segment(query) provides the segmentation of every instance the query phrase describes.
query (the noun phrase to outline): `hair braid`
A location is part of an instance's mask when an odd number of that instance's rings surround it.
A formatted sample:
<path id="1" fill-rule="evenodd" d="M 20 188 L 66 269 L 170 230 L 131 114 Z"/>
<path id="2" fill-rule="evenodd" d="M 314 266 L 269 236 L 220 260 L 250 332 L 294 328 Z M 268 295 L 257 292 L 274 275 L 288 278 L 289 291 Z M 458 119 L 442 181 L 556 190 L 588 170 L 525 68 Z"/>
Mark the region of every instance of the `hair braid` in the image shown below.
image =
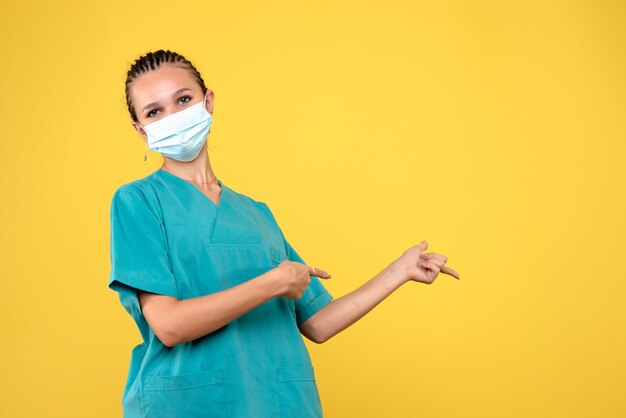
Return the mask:
<path id="1" fill-rule="evenodd" d="M 136 113 L 135 113 L 130 95 L 130 85 L 137 77 L 144 73 L 155 70 L 163 63 L 172 63 L 179 64 L 188 69 L 192 74 L 202 89 L 203 94 L 206 94 L 207 89 L 203 80 L 199 72 L 190 61 L 180 54 L 169 50 L 161 49 L 153 52 L 149 52 L 135 60 L 128 71 L 125 86 L 126 100 L 129 112 L 133 121 L 138 121 Z"/>

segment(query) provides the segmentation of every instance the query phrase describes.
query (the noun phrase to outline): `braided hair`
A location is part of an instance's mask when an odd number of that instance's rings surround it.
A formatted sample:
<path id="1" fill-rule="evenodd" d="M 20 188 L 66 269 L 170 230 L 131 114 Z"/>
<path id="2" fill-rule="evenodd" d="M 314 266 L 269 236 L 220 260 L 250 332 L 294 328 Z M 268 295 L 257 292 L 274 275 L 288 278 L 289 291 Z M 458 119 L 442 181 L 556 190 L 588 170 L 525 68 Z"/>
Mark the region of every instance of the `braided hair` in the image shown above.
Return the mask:
<path id="1" fill-rule="evenodd" d="M 149 52 L 135 60 L 128 71 L 125 85 L 126 99 L 129 112 L 133 121 L 138 122 L 137 116 L 132 105 L 130 94 L 130 84 L 139 76 L 144 73 L 157 69 L 162 63 L 174 63 L 179 64 L 188 69 L 196 79 L 202 90 L 203 94 L 206 94 L 207 89 L 203 80 L 198 70 L 194 67 L 192 63 L 183 56 L 173 51 L 161 49 L 153 52 Z"/>

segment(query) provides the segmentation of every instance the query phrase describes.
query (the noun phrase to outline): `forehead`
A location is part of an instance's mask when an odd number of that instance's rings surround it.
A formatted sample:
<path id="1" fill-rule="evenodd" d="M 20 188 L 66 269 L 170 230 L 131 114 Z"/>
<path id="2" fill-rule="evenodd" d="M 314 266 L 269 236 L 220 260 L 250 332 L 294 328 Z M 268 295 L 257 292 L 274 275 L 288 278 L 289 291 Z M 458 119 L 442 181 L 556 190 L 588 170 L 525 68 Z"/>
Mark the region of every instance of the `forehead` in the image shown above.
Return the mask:
<path id="1" fill-rule="evenodd" d="M 201 88 L 189 69 L 175 64 L 167 63 L 154 70 L 142 74 L 133 81 L 131 85 L 131 93 L 134 103 L 140 109 L 143 105 L 148 103 L 170 99 L 172 94 L 181 88 L 187 87 L 195 91 L 201 92 Z"/>

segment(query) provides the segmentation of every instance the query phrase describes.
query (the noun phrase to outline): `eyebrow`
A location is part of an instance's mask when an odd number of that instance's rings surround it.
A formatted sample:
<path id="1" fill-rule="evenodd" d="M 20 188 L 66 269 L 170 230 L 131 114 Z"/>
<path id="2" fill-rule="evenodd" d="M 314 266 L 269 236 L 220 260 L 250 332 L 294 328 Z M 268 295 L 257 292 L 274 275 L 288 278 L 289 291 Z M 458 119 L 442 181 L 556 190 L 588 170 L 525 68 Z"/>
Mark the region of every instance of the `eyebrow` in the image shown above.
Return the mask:
<path id="1" fill-rule="evenodd" d="M 158 106 L 159 103 L 158 102 L 154 102 L 147 105 L 142 109 L 142 113 L 151 108 Z M 191 89 L 189 88 L 183 87 L 172 94 L 172 97 L 174 97 L 183 92 L 184 91 L 188 90 L 191 91 Z"/>

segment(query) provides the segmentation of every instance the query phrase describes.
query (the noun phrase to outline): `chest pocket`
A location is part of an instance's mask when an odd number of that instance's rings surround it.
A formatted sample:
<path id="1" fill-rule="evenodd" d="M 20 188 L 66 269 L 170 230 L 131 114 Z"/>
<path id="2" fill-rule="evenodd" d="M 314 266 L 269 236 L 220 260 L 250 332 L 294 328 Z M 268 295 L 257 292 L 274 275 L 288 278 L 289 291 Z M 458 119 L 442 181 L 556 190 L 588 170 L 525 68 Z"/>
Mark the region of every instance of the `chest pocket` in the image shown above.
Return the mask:
<path id="1" fill-rule="evenodd" d="M 210 249 L 214 249 L 222 245 L 231 249 L 239 245 L 246 247 L 262 246 L 264 237 L 258 217 L 247 201 L 224 191 L 219 208 L 207 204 L 207 197 L 193 201 L 193 205 L 170 215 L 165 218 L 168 245 L 172 261 L 172 267 L 176 276 L 182 276 L 193 271 L 201 266 L 202 260 Z"/>
<path id="2" fill-rule="evenodd" d="M 263 243 L 263 235 L 259 218 L 254 207 L 248 201 L 237 196 L 228 196 L 234 198 L 231 200 L 223 199 L 222 204 L 218 210 L 213 224 L 209 240 L 212 245 L 225 244 L 235 245 L 238 244 L 246 245 Z"/>
<path id="3" fill-rule="evenodd" d="M 196 297 L 221 291 L 245 282 L 279 265 L 287 256 L 280 232 L 273 229 L 260 215 L 251 203 L 237 196 L 229 195 L 229 199 L 223 200 L 214 217 L 203 217 L 191 210 L 187 216 L 179 217 L 167 226 L 169 246 L 172 262 L 172 268 L 178 284 L 180 294 L 182 298 Z"/>

